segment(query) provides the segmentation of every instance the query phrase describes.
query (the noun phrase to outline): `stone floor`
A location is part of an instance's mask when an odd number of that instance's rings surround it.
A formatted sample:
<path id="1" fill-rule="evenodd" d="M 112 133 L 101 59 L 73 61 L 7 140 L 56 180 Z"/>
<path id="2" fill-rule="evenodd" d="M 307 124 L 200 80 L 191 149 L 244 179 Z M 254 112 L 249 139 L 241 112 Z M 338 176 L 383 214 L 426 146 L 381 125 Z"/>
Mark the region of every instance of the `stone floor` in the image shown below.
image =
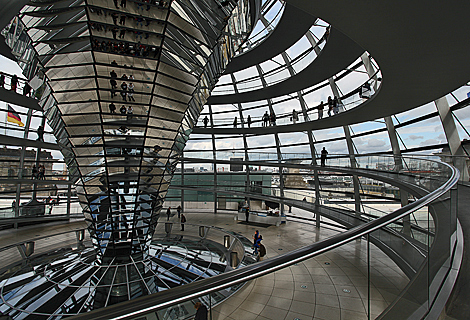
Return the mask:
<path id="1" fill-rule="evenodd" d="M 309 319 L 342 320 L 368 319 L 368 308 L 372 319 L 378 316 L 407 284 L 409 280 L 388 257 L 371 244 L 370 255 L 371 298 L 369 307 L 368 298 L 368 285 L 367 244 L 365 240 L 351 242 L 341 247 L 298 264 L 259 278 L 250 282 L 234 295 L 213 309 L 212 316 L 213 320 L 230 319 L 248 320 L 253 319 L 298 319 L 305 320 Z M 233 220 L 233 214 L 213 214 L 208 212 L 204 214 L 189 211 L 185 213 L 189 223 L 213 225 L 240 232 L 250 239 L 257 229 L 263 237 L 263 243 L 267 249 L 266 259 L 335 235 L 338 231 L 327 227 L 319 229 L 310 224 L 290 221 L 279 227 L 271 226 L 266 228 L 240 224 Z M 293 208 L 293 215 L 308 216 L 309 213 Z"/>
<path id="2" fill-rule="evenodd" d="M 396 265 L 384 254 L 371 244 L 370 249 L 370 301 L 368 301 L 368 283 L 367 242 L 363 240 L 354 240 L 346 245 L 271 274 L 256 279 L 246 284 L 242 289 L 212 310 L 212 320 L 231 319 L 249 320 L 254 319 L 297 319 L 306 320 L 310 319 L 343 320 L 368 319 L 369 308 L 372 319 L 379 315 L 406 285 L 409 281 Z M 234 214 L 229 212 L 214 214 L 208 211 L 200 211 L 189 210 L 185 212 L 187 223 L 217 226 L 240 233 L 251 239 L 255 230 L 259 230 L 267 251 L 266 259 L 335 235 L 340 231 L 328 226 L 317 229 L 311 224 L 291 220 L 279 227 L 274 226 L 262 227 L 238 223 L 234 219 Z M 84 221 L 65 224 L 33 226 L 16 230 L 11 229 L 0 232 L 0 247 L 26 239 L 84 227 Z M 308 217 L 310 213 L 294 208 L 293 215 Z M 177 223 L 177 217 L 173 216 L 171 220 Z M 159 220 L 166 221 L 166 214 Z"/>

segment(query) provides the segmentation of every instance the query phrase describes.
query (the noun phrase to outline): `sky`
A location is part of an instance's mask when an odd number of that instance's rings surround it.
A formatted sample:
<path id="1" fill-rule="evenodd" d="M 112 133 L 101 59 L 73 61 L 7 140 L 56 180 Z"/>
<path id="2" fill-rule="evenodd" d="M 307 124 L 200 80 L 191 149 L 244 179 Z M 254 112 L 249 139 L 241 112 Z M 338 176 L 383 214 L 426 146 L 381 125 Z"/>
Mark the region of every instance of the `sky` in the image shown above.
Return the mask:
<path id="1" fill-rule="evenodd" d="M 7 104 L 0 100 L 0 121 L 2 129 L 0 130 L 0 134 L 4 134 L 17 137 L 23 137 L 24 132 L 15 130 L 13 129 L 23 129 L 16 124 L 6 121 L 7 112 L 3 111 L 7 109 Z M 17 64 L 17 63 L 0 55 L 0 71 L 7 73 L 11 75 L 15 74 L 24 79 L 21 68 Z M 40 112 L 35 110 L 31 123 L 31 130 L 36 130 L 41 123 Z M 23 107 L 11 104 L 11 106 L 17 113 L 27 113 L 28 109 Z M 51 150 L 53 157 L 57 159 L 64 159 L 60 151 Z M 55 142 L 55 138 L 49 134 L 45 134 L 43 139 L 47 142 Z M 33 132 L 28 135 L 29 139 L 35 140 L 38 136 Z M 53 166 L 55 170 L 63 170 L 63 164 Z M 22 122 L 25 123 L 27 116 L 20 114 Z M 46 131 L 52 131 L 50 127 L 46 124 Z M 6 87 L 9 88 L 9 80 L 6 80 Z M 10 148 L 16 148 L 18 147 L 8 146 Z"/>
<path id="2" fill-rule="evenodd" d="M 402 148 L 411 148 L 447 142 L 438 116 L 433 118 L 405 127 L 396 130 L 400 136 Z M 353 139 L 359 153 L 389 151 L 391 148 L 387 132 L 383 132 Z M 363 67 L 336 83 L 343 94 L 355 89 L 368 78 Z M 431 112 L 435 112 L 436 108 L 432 102 L 422 106 L 398 115 L 394 119 L 395 123 L 406 121 Z M 326 87 L 303 96 L 308 107 L 316 106 L 322 101 L 326 101 L 327 97 L 332 94 L 331 89 L 327 85 Z M 252 148 L 270 146 L 274 151 L 275 143 L 273 134 L 247 139 L 248 147 Z M 306 133 L 279 134 L 281 146 L 298 143 L 309 142 Z M 240 136 L 235 138 L 217 139 L 216 149 L 243 149 L 243 140 Z M 377 121 L 363 123 L 350 126 L 352 133 L 359 133 L 375 129 L 386 128 L 382 118 Z M 318 130 L 314 131 L 315 139 L 320 140 L 344 137 L 343 128 L 332 128 L 334 129 Z M 288 113 L 295 109 L 300 110 L 299 101 L 294 99 L 289 101 L 272 105 L 277 114 Z M 306 50 L 310 46 L 308 40 L 304 37 L 286 51 L 292 60 Z M 346 142 L 342 140 L 323 144 L 319 144 L 315 147 L 320 150 L 324 145 L 331 153 L 347 153 Z M 232 110 L 229 114 L 214 115 L 218 119 L 227 119 L 231 124 L 231 118 L 239 115 L 236 107 L 231 105 L 213 106 L 213 112 Z M 12 74 L 21 74 L 20 68 L 12 61 L 0 56 L 0 71 Z M 209 139 L 203 141 L 195 140 L 190 140 L 186 149 L 211 150 L 213 145 Z M 470 109 L 466 108 L 455 112 L 464 127 L 470 128 Z M 283 60 L 280 55 L 260 65 L 263 71 L 268 71 L 282 64 Z M 237 80 L 244 79 L 258 75 L 255 67 L 238 72 L 234 75 Z M 280 17 L 278 11 L 281 5 L 277 4 L 265 16 L 268 21 L 275 20 L 271 25 L 275 26 Z M 325 29 L 326 22 L 320 21 L 318 26 L 313 26 L 311 30 L 317 38 L 321 37 Z M 452 94 L 460 100 L 465 99 L 470 88 L 464 85 Z M 310 152 L 310 147 L 305 146 L 282 148 L 282 152 Z M 245 119 L 249 113 L 253 117 L 259 117 L 268 109 L 266 107 L 256 110 L 244 111 Z M 262 24 L 258 23 L 253 33 L 260 34 L 256 38 L 266 33 Z M 470 138 L 463 128 L 457 123 L 458 129 L 461 139 Z M 24 133 L 8 129 L 3 129 L 6 134 L 20 137 Z M 34 131 L 40 123 L 40 117 L 33 117 L 31 127 Z M 0 121 L 5 128 L 6 113 L 0 110 Z M 230 76 L 224 76 L 220 79 L 220 83 L 231 83 Z M 27 109 L 17 106 L 11 106 L 18 112 L 26 113 Z M 246 108 L 258 104 L 266 104 L 265 100 L 257 103 L 245 104 Z M 45 135 L 46 141 L 55 142 L 54 137 Z M 262 83 L 258 80 L 249 84 L 252 86 L 258 86 Z M 448 95 L 448 99 L 451 104 L 456 102 L 453 96 Z M 56 158 L 62 158 L 60 152 L 54 151 L 53 153 Z M 28 138 L 33 140 L 37 137 L 35 133 L 31 133 Z M 7 128 L 17 128 L 15 124 L 8 123 Z M 286 77 L 286 72 L 282 72 L 276 76 Z M 5 109 L 5 102 L 0 102 L 0 108 Z M 299 65 L 297 72 L 305 66 Z M 224 87 L 233 90 L 232 86 Z M 46 126 L 46 131 L 51 129 Z M 275 76 L 271 79 L 275 81 Z"/>

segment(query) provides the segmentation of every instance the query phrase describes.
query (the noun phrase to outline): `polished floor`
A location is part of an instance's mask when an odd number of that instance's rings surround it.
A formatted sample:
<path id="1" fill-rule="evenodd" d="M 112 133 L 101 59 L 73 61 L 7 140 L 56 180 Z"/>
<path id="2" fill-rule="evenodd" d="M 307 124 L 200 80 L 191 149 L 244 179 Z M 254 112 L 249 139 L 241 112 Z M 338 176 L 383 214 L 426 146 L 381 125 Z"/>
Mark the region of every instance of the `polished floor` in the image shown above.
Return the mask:
<path id="1" fill-rule="evenodd" d="M 408 278 L 401 271 L 388 257 L 371 244 L 370 255 L 370 277 L 371 283 L 370 306 L 368 300 L 368 281 L 367 242 L 362 240 L 351 242 L 342 247 L 269 275 L 264 276 L 250 282 L 237 293 L 213 309 L 212 316 L 213 320 L 287 319 L 292 320 L 296 319 L 305 320 L 315 319 L 340 320 L 368 319 L 368 311 L 370 307 L 371 320 L 376 318 L 395 298 L 408 282 Z M 327 227 L 316 229 L 313 225 L 300 222 L 289 221 L 279 227 L 272 226 L 265 228 L 237 223 L 231 214 L 214 214 L 207 212 L 206 214 L 186 212 L 188 223 L 215 225 L 241 233 L 248 238 L 258 229 L 264 238 L 263 243 L 267 249 L 266 259 L 335 235 L 338 231 Z M 307 216 L 310 214 L 293 207 L 293 215 Z"/>
<path id="2" fill-rule="evenodd" d="M 241 290 L 212 309 L 212 319 L 238 319 L 242 320 L 259 319 L 298 319 L 305 320 L 309 319 L 342 320 L 368 319 L 369 309 L 372 320 L 379 315 L 404 287 L 408 283 L 408 279 L 390 259 L 371 244 L 368 266 L 367 244 L 365 240 L 355 240 L 341 247 L 270 275 L 263 276 L 246 284 Z M 214 214 L 208 211 L 197 212 L 188 210 L 185 214 L 187 218 L 187 223 L 211 225 L 238 232 L 250 239 L 255 230 L 259 230 L 264 239 L 263 243 L 267 249 L 266 259 L 335 235 L 338 231 L 327 226 L 317 229 L 311 224 L 291 220 L 279 227 L 274 226 L 264 227 L 243 224 L 235 222 L 233 213 L 224 213 Z M 1 231 L 0 236 L 2 246 L 25 239 L 32 235 L 37 236 L 83 227 L 83 221 L 68 224 L 30 227 L 24 229 Z M 293 215 L 308 216 L 309 213 L 293 208 Z M 368 287 L 370 279 L 370 301 L 368 297 Z M 177 221 L 175 216 L 170 220 Z"/>

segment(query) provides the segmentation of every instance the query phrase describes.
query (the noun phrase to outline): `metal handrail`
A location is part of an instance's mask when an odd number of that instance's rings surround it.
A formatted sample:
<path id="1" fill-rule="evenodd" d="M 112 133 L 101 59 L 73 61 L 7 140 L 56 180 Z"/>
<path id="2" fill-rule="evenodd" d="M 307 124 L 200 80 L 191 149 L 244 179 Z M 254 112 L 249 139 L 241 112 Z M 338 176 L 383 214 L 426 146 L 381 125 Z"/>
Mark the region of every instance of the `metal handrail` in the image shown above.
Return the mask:
<path id="1" fill-rule="evenodd" d="M 154 294 L 93 311 L 70 318 L 75 320 L 84 319 L 131 319 L 149 312 L 183 302 L 245 282 L 287 267 L 338 247 L 381 228 L 403 217 L 432 202 L 451 189 L 458 181 L 460 175 L 458 170 L 453 167 L 443 163 L 451 169 L 451 176 L 445 183 L 435 190 L 414 202 L 387 215 L 322 241 L 295 250 L 283 255 L 274 257 L 256 264 L 183 286 L 168 290 L 161 294 Z"/>

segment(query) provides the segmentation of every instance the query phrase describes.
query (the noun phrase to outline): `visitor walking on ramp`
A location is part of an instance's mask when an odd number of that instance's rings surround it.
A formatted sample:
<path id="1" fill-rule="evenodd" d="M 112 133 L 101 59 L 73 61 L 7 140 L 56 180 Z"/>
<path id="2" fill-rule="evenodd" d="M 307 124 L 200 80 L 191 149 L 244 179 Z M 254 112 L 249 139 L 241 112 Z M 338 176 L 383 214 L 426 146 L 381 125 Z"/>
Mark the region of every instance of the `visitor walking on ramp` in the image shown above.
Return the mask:
<path id="1" fill-rule="evenodd" d="M 184 231 L 184 226 L 186 222 L 186 218 L 184 214 L 185 213 L 181 213 L 181 221 L 180 219 L 181 225 L 181 231 Z"/>
<path id="2" fill-rule="evenodd" d="M 181 217 L 181 215 L 182 207 L 179 205 L 176 210 L 177 210 L 178 219 L 182 218 Z"/>

